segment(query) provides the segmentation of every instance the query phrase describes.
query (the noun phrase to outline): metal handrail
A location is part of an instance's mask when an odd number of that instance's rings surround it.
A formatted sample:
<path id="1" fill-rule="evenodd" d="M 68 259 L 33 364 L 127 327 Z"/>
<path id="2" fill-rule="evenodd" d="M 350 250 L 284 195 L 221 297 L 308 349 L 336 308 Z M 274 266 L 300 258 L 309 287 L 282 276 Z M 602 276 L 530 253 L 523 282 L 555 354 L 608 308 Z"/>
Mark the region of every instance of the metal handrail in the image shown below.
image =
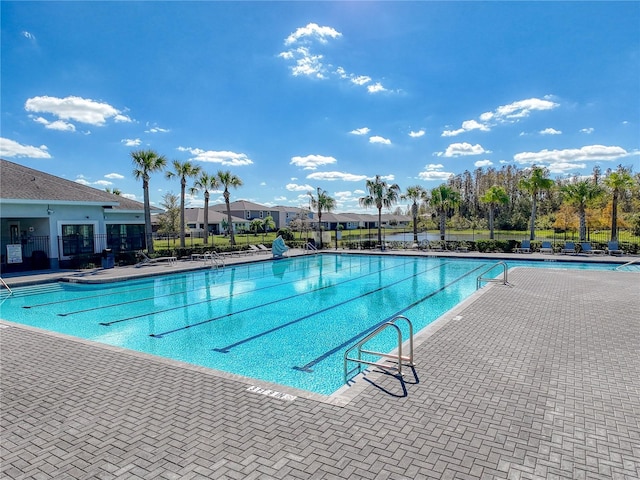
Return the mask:
<path id="1" fill-rule="evenodd" d="M 640 261 L 640 258 L 636 258 L 636 259 L 630 261 L 626 263 L 615 268 L 615 270 L 620 270 L 625 267 L 629 266 L 636 263 Z"/>
<path id="2" fill-rule="evenodd" d="M 0 283 L 8 290 L 10 295 L 14 294 L 13 293 L 13 291 L 11 289 L 1 277 L 0 278 Z"/>
<path id="3" fill-rule="evenodd" d="M 505 261 L 500 261 L 490 266 L 487 270 L 486 268 L 477 278 L 477 289 L 481 288 L 481 282 L 500 282 L 504 285 L 508 285 L 508 267 Z M 493 278 L 484 278 L 483 275 L 494 269 L 497 265 L 503 265 L 503 276 L 502 280 Z"/>
<path id="4" fill-rule="evenodd" d="M 317 247 L 309 242 L 307 242 L 305 246 L 305 250 L 316 252 L 318 252 L 318 251 Z"/>
<path id="5" fill-rule="evenodd" d="M 400 315 L 381 325 L 372 332 L 355 344 L 347 349 L 344 354 L 344 381 L 348 384 L 348 377 L 349 373 L 348 366 L 349 361 L 357 363 L 358 373 L 361 373 L 361 365 L 368 365 L 375 366 L 390 371 L 395 371 L 398 375 L 402 376 L 402 369 L 403 361 L 409 366 L 413 366 L 413 329 L 412 322 L 406 317 Z M 396 330 L 398 341 L 398 345 L 396 354 L 391 354 L 363 349 L 364 345 L 383 331 L 390 327 Z M 409 356 L 403 356 L 402 345 L 403 343 L 402 332 L 396 323 L 399 320 L 405 320 L 409 327 Z M 362 359 L 363 353 L 396 360 L 397 365 L 388 365 L 378 362 L 374 362 Z M 357 358 L 351 358 L 348 354 L 357 348 Z"/>

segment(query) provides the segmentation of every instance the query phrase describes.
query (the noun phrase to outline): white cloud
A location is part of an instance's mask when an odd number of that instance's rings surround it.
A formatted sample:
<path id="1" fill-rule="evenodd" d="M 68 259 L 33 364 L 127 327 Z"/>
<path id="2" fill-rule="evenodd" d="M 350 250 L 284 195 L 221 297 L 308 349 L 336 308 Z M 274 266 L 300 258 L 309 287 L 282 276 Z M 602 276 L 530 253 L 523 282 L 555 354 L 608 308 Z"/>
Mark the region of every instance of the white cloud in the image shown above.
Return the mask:
<path id="1" fill-rule="evenodd" d="M 325 64 L 324 56 L 316 51 L 317 44 L 326 45 L 331 40 L 339 39 L 343 35 L 333 28 L 328 26 L 320 26 L 315 23 L 310 23 L 303 27 L 298 28 L 285 39 L 284 43 L 289 49 L 278 54 L 278 57 L 292 64 L 289 68 L 294 76 L 303 76 L 321 79 L 327 79 L 331 76 L 348 81 L 357 86 L 366 86 L 368 93 L 375 93 L 388 91 L 379 81 L 371 85 L 372 79 L 369 75 L 358 75 L 348 72 L 341 66 L 334 67 L 336 62 Z"/>
<path id="2" fill-rule="evenodd" d="M 506 119 L 510 120 L 522 118 L 529 116 L 532 111 L 539 111 L 550 110 L 558 107 L 560 105 L 549 100 L 536 98 L 528 99 L 517 101 L 510 104 L 501 106 L 496 109 L 494 113 L 494 118 L 502 120 Z"/>
<path id="3" fill-rule="evenodd" d="M 23 145 L 9 139 L 0 136 L 0 157 L 5 158 L 20 158 L 24 157 L 29 158 L 51 158 L 51 156 L 47 150 L 49 149 L 44 145 L 37 147 L 29 145 Z"/>
<path id="4" fill-rule="evenodd" d="M 545 149 L 538 152 L 524 152 L 514 155 L 514 160 L 520 164 L 525 164 L 546 163 L 559 165 L 565 162 L 592 161 L 614 161 L 630 155 L 623 147 L 615 146 L 589 145 L 577 149 L 549 150 Z"/>
<path id="5" fill-rule="evenodd" d="M 389 145 L 391 144 L 391 141 L 389 139 L 379 136 L 373 136 L 369 138 L 369 143 L 375 143 Z"/>
<path id="6" fill-rule="evenodd" d="M 364 75 L 361 75 L 357 76 L 351 76 L 350 81 L 355 84 L 361 86 L 371 82 L 371 77 Z"/>
<path id="7" fill-rule="evenodd" d="M 56 117 L 60 120 L 69 120 L 97 126 L 103 126 L 108 119 L 112 118 L 116 121 L 127 122 L 131 122 L 131 119 L 109 104 L 79 97 L 73 96 L 61 98 L 46 96 L 30 97 L 25 103 L 25 110 L 30 112 L 41 113 L 48 113 Z"/>
<path id="8" fill-rule="evenodd" d="M 410 137 L 414 138 L 418 138 L 424 136 L 426 132 L 424 131 L 426 130 L 422 129 L 418 131 L 411 131 L 409 134 Z"/>
<path id="9" fill-rule="evenodd" d="M 437 152 L 436 155 L 439 156 L 450 157 L 454 157 L 472 155 L 479 155 L 485 153 L 490 153 L 490 151 L 486 150 L 479 144 L 473 145 L 465 142 L 463 143 L 455 143 L 448 146 L 445 152 Z"/>
<path id="10" fill-rule="evenodd" d="M 454 173 L 442 171 L 443 167 L 444 168 L 442 164 L 428 164 L 418 175 L 419 178 L 426 181 L 440 181 L 448 179 Z"/>
<path id="11" fill-rule="evenodd" d="M 137 196 L 134 194 L 130 194 L 125 193 L 121 194 L 122 197 L 133 200 L 137 200 Z"/>
<path id="12" fill-rule="evenodd" d="M 145 133 L 167 133 L 171 131 L 168 129 L 157 127 L 153 127 L 145 131 Z"/>
<path id="13" fill-rule="evenodd" d="M 553 128 L 547 128 L 545 129 L 540 131 L 539 133 L 542 135 L 558 135 L 562 134 L 562 132 Z"/>
<path id="14" fill-rule="evenodd" d="M 582 169 L 586 168 L 586 164 L 582 163 L 560 162 L 553 162 L 548 165 L 549 172 L 555 174 L 562 174 L 578 169 Z"/>
<path id="15" fill-rule="evenodd" d="M 327 43 L 327 38 L 339 38 L 342 34 L 333 28 L 326 26 L 320 26 L 315 23 L 310 23 L 303 27 L 297 28 L 295 32 L 289 35 L 285 40 L 285 45 L 290 45 L 301 41 L 305 41 L 308 39 L 313 39 L 318 41 L 321 43 Z"/>
<path id="16" fill-rule="evenodd" d="M 356 135 L 365 135 L 369 133 L 370 131 L 371 130 L 367 127 L 363 127 L 361 128 L 355 129 L 349 132 L 350 133 Z"/>
<path id="17" fill-rule="evenodd" d="M 367 86 L 367 90 L 369 93 L 373 93 L 384 92 L 388 90 L 380 83 L 378 82 L 373 85 L 371 85 Z"/>
<path id="18" fill-rule="evenodd" d="M 445 130 L 441 136 L 445 137 L 452 136 L 456 136 L 462 133 L 474 130 L 489 131 L 490 129 L 486 124 L 480 123 L 475 120 L 467 120 L 462 123 L 462 128 L 455 130 Z"/>
<path id="19" fill-rule="evenodd" d="M 315 155 L 308 155 L 304 157 L 298 156 L 292 157 L 290 164 L 301 167 L 306 170 L 315 170 L 318 166 L 334 164 L 338 161 L 333 157 L 329 156 Z"/>
<path id="20" fill-rule="evenodd" d="M 254 163 L 246 154 L 227 151 L 206 151 L 198 148 L 184 147 L 178 147 L 178 151 L 185 151 L 190 153 L 195 156 L 192 160 L 210 163 L 215 163 L 227 166 L 243 166 L 250 165 Z"/>
<path id="21" fill-rule="evenodd" d="M 305 178 L 309 179 L 318 180 L 334 181 L 338 180 L 345 181 L 363 181 L 367 179 L 367 175 L 358 175 L 342 172 L 333 171 L 329 172 L 315 172 L 310 174 Z"/>
<path id="22" fill-rule="evenodd" d="M 313 187 L 307 184 L 305 185 L 300 185 L 292 183 L 286 185 L 286 189 L 289 191 L 301 191 L 305 192 L 312 191 L 315 189 Z"/>
<path id="23" fill-rule="evenodd" d="M 582 133 L 589 134 L 593 133 L 595 129 L 592 127 L 588 127 L 590 128 L 586 128 L 580 129 L 581 134 Z"/>
<path id="24" fill-rule="evenodd" d="M 483 167 L 487 167 L 493 165 L 493 163 L 492 161 L 487 159 L 488 160 L 480 160 L 475 162 L 474 165 L 475 167 L 479 168 Z"/>
<path id="25" fill-rule="evenodd" d="M 121 174 L 115 173 L 105 174 L 105 178 L 114 179 L 122 179 L 126 178 Z"/>
<path id="26" fill-rule="evenodd" d="M 99 180 L 93 183 L 93 185 L 107 187 L 114 184 L 112 182 L 105 180 Z"/>
<path id="27" fill-rule="evenodd" d="M 138 138 L 134 139 L 125 139 L 121 140 L 121 144 L 122 142 L 125 146 L 132 147 L 138 146 L 141 144 L 141 140 Z"/>
<path id="28" fill-rule="evenodd" d="M 534 111 L 541 111 L 555 109 L 560 105 L 547 99 L 532 98 L 516 101 L 510 104 L 497 107 L 494 112 L 487 112 L 483 113 L 479 116 L 480 122 L 473 120 L 467 120 L 463 122 L 461 128 L 453 130 L 445 130 L 442 134 L 443 137 L 454 136 L 473 130 L 490 131 L 491 127 L 499 123 L 512 123 L 529 116 Z"/>

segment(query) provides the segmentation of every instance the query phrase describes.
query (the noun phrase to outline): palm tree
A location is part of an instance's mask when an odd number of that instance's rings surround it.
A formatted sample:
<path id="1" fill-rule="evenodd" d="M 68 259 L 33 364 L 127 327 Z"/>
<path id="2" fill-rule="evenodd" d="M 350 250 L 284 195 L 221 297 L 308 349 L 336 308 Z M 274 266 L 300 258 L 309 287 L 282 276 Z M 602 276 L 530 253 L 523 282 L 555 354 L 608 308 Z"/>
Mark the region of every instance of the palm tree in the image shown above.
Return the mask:
<path id="1" fill-rule="evenodd" d="M 271 230 L 275 229 L 276 227 L 275 221 L 274 221 L 272 216 L 268 215 L 262 222 L 262 227 L 265 233 L 267 233 Z"/>
<path id="2" fill-rule="evenodd" d="M 589 204 L 599 198 L 603 193 L 603 189 L 592 180 L 582 180 L 565 185 L 561 188 L 561 192 L 564 199 L 568 204 L 573 206 L 577 209 L 579 217 L 579 239 L 582 243 L 586 241 L 586 209 Z"/>
<path id="3" fill-rule="evenodd" d="M 398 201 L 400 193 L 400 187 L 396 184 L 388 184 L 377 174 L 373 180 L 369 179 L 366 182 L 366 187 L 369 193 L 368 195 L 359 199 L 359 204 L 366 208 L 374 206 L 378 209 L 378 243 L 383 250 L 381 227 L 382 228 L 381 212 L 383 207 L 389 208 Z"/>
<path id="4" fill-rule="evenodd" d="M 428 198 L 428 193 L 423 187 L 418 185 L 408 187 L 405 193 L 401 195 L 401 199 L 406 200 L 412 201 L 411 210 L 412 215 L 413 219 L 413 233 L 414 243 L 418 244 L 418 238 L 417 234 L 418 226 L 418 213 L 419 209 L 418 202 L 426 202 Z"/>
<path id="5" fill-rule="evenodd" d="M 323 211 L 330 212 L 335 208 L 335 200 L 329 196 L 327 192 L 318 187 L 317 190 L 317 198 L 314 198 L 312 194 L 308 193 L 310 197 L 311 209 L 317 209 L 318 217 L 318 231 L 319 237 L 320 249 L 322 249 L 322 234 L 321 230 L 322 214 Z"/>
<path id="6" fill-rule="evenodd" d="M 609 173 L 604 181 L 605 185 L 611 190 L 612 198 L 611 237 L 611 241 L 617 241 L 617 214 L 619 198 L 625 194 L 634 184 L 633 178 L 627 169 L 620 166 L 617 171 Z"/>
<path id="7" fill-rule="evenodd" d="M 121 196 L 122 194 L 121 190 L 120 190 L 117 188 L 112 188 L 114 189 L 109 188 L 105 188 L 105 190 L 106 192 L 114 195 Z"/>
<path id="8" fill-rule="evenodd" d="M 227 170 L 228 171 L 218 171 L 217 176 L 218 181 L 221 186 L 224 186 L 224 190 L 223 195 L 225 200 L 227 215 L 227 226 L 230 237 L 230 244 L 235 246 L 234 228 L 233 228 L 230 205 L 230 196 L 229 187 L 236 188 L 243 184 L 241 179 Z"/>
<path id="9" fill-rule="evenodd" d="M 145 226 L 145 242 L 147 250 L 150 254 L 154 252 L 151 222 L 151 218 L 149 194 L 149 184 L 150 174 L 154 172 L 163 170 L 166 165 L 166 158 L 152 150 L 141 150 L 131 152 L 131 157 L 135 167 L 133 171 L 133 175 L 136 180 L 142 179 L 143 183 L 144 208 Z"/>
<path id="10" fill-rule="evenodd" d="M 509 198 L 504 188 L 493 184 L 480 199 L 482 202 L 487 204 L 489 209 L 489 219 L 490 239 L 494 240 L 494 215 L 495 209 L 501 205 L 505 205 L 509 203 Z"/>
<path id="11" fill-rule="evenodd" d="M 535 240 L 535 223 L 538 197 L 541 192 L 545 190 L 550 190 L 554 184 L 553 180 L 548 178 L 546 169 L 533 165 L 528 176 L 527 176 L 519 180 L 519 187 L 529 193 L 532 199 L 530 226 L 530 240 Z"/>
<path id="12" fill-rule="evenodd" d="M 251 222 L 249 226 L 250 231 L 254 231 L 254 236 L 257 236 L 258 231 L 262 229 L 263 227 L 263 221 L 258 218 L 254 218 Z"/>
<path id="13" fill-rule="evenodd" d="M 193 191 L 201 189 L 204 190 L 204 239 L 203 241 L 204 245 L 208 245 L 208 238 L 209 234 L 208 225 L 208 215 L 210 194 L 209 190 L 213 190 L 219 187 L 218 178 L 205 172 L 201 172 L 199 177 L 195 181 Z"/>
<path id="14" fill-rule="evenodd" d="M 445 241 L 446 225 L 446 216 L 459 205 L 461 200 L 459 192 L 455 190 L 451 187 L 445 184 L 441 184 L 441 185 L 431 190 L 430 203 L 439 215 L 440 237 L 441 241 Z"/>
<path id="15" fill-rule="evenodd" d="M 171 179 L 179 176 L 181 185 L 180 206 L 180 244 L 181 248 L 185 248 L 185 195 L 187 178 L 197 177 L 200 173 L 202 169 L 198 166 L 194 166 L 190 161 L 181 162 L 175 159 L 172 163 L 174 171 L 168 171 L 164 174 L 167 179 Z"/>

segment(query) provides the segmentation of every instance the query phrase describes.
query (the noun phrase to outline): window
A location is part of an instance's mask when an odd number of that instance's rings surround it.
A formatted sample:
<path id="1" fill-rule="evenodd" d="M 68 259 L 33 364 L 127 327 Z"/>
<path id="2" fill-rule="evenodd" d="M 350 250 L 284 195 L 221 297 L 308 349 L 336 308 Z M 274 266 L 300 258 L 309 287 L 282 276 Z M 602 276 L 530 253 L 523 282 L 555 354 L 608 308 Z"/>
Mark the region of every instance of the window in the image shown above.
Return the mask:
<path id="1" fill-rule="evenodd" d="M 107 233 L 107 248 L 111 248 L 115 252 L 140 250 L 145 248 L 144 233 L 144 225 L 112 224 L 106 225 Z"/>
<path id="2" fill-rule="evenodd" d="M 87 253 L 94 253 L 94 225 L 62 225 L 62 234 L 63 256 L 69 256 Z"/>
<path id="3" fill-rule="evenodd" d="M 246 219 L 250 220 L 251 218 L 251 213 L 250 211 L 246 211 Z"/>

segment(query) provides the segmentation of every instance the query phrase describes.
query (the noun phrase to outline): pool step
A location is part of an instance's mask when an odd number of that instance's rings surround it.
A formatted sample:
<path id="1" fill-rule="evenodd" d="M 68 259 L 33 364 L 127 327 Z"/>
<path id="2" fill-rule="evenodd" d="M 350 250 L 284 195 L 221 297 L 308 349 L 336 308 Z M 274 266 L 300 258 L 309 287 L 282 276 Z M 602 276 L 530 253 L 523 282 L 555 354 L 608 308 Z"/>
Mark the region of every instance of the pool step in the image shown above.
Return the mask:
<path id="1" fill-rule="evenodd" d="M 34 285 L 26 286 L 17 288 L 15 287 L 12 289 L 13 293 L 12 297 L 23 297 L 40 294 L 53 293 L 65 290 L 60 283 L 56 282 L 57 283 L 49 283 Z"/>

